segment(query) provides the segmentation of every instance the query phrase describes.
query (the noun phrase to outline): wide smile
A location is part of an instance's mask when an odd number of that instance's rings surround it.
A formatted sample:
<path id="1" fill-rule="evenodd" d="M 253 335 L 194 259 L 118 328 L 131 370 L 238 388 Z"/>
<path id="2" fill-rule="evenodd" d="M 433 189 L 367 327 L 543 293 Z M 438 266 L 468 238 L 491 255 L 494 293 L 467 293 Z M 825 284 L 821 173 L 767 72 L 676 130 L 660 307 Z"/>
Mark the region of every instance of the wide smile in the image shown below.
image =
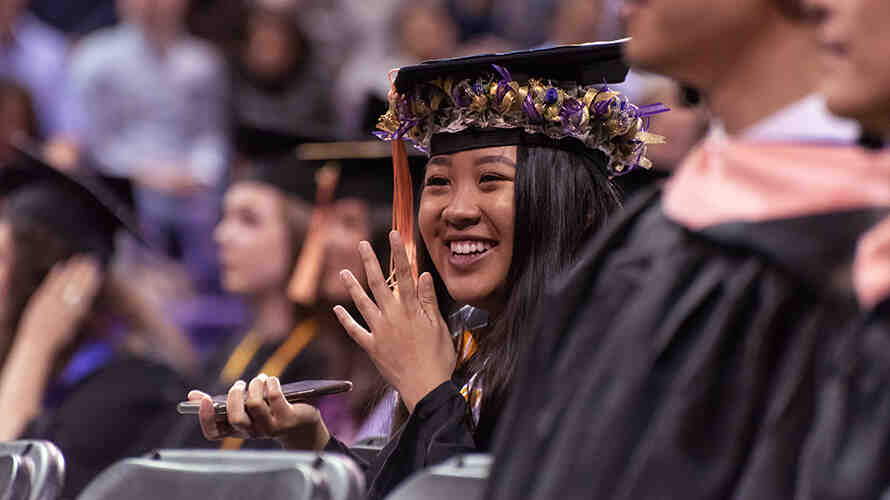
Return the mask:
<path id="1" fill-rule="evenodd" d="M 464 240 L 455 240 L 443 242 L 448 252 L 448 261 L 451 265 L 459 270 L 468 270 L 476 264 L 491 254 L 493 249 L 497 247 L 498 243 L 492 240 L 470 239 Z"/>

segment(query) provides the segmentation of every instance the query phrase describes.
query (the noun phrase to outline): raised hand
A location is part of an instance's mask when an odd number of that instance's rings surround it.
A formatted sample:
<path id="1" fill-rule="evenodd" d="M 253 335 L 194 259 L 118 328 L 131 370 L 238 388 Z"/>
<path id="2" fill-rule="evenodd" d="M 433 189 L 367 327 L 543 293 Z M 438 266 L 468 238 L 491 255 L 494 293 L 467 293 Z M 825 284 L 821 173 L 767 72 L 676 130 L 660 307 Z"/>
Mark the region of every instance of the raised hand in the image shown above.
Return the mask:
<path id="1" fill-rule="evenodd" d="M 25 309 L 18 327 L 18 335 L 33 345 L 38 345 L 46 349 L 48 353 L 56 354 L 65 348 L 73 338 L 84 319 L 91 309 L 103 281 L 103 274 L 97 260 L 88 256 L 76 256 L 67 261 L 58 263 L 50 272 L 36 292 L 31 296 Z"/>
<path id="2" fill-rule="evenodd" d="M 355 304 L 371 331 L 366 330 L 340 305 L 333 310 L 348 333 L 370 356 L 381 373 L 399 392 L 409 410 L 413 412 L 415 405 L 428 393 L 451 378 L 456 362 L 456 354 L 448 328 L 439 310 L 432 278 L 429 273 L 422 274 L 415 284 L 404 245 L 398 232 L 394 231 L 389 234 L 399 293 L 394 293 L 387 285 L 377 258 L 369 243 L 362 241 L 359 247 L 369 286 L 374 296 L 372 300 L 352 273 L 346 270 L 341 272 L 341 277 Z"/>

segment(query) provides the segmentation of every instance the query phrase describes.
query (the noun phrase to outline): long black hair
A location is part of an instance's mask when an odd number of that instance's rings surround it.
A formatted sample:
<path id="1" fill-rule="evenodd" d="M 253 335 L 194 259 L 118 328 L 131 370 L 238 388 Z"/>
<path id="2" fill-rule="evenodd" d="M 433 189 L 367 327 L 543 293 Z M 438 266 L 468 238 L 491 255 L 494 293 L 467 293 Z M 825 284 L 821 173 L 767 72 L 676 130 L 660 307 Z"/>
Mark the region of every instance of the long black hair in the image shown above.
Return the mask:
<path id="1" fill-rule="evenodd" d="M 534 318 L 545 284 L 576 261 L 584 242 L 605 223 L 609 215 L 621 207 L 620 194 L 605 173 L 606 158 L 599 153 L 581 154 L 551 148 L 518 146 L 514 194 L 515 208 L 514 251 L 507 279 L 509 290 L 505 307 L 500 317 L 494 318 L 488 333 L 476 337 L 477 353 L 459 369 L 465 374 L 481 373 L 484 394 L 478 435 L 491 435 L 482 428 L 493 425 L 505 402 L 521 353 L 530 339 L 528 328 Z M 418 263 L 420 272 L 429 271 L 433 277 L 441 311 L 446 314 L 457 306 L 449 295 L 443 281 L 434 266 L 419 232 L 414 238 L 418 243 Z"/>

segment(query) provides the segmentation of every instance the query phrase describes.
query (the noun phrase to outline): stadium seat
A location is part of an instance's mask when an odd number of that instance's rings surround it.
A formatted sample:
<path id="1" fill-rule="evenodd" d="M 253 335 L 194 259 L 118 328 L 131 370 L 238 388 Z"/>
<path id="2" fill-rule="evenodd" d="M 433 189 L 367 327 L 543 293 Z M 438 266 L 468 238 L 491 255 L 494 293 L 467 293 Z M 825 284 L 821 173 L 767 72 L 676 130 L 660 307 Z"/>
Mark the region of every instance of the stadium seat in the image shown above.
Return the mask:
<path id="1" fill-rule="evenodd" d="M 61 491 L 64 478 L 64 460 L 60 451 L 55 445 L 47 441 L 21 440 L 0 443 L 0 500 L 55 500 Z"/>
<path id="2" fill-rule="evenodd" d="M 155 500 L 243 500 L 260 498 L 264 500 L 294 500 L 324 498 L 335 500 L 357 500 L 362 498 L 365 489 L 363 476 L 357 465 L 347 457 L 331 454 L 322 456 L 307 452 L 261 451 L 175 450 L 160 450 L 144 458 L 127 459 L 117 463 L 98 476 L 78 498 L 82 500 Z"/>
<path id="3" fill-rule="evenodd" d="M 468 500 L 476 500 L 482 498 L 489 473 L 491 461 L 491 455 L 473 454 L 456 457 L 441 464 L 426 469 L 415 474 L 388 496 L 386 500 L 449 500 L 453 499 Z"/>

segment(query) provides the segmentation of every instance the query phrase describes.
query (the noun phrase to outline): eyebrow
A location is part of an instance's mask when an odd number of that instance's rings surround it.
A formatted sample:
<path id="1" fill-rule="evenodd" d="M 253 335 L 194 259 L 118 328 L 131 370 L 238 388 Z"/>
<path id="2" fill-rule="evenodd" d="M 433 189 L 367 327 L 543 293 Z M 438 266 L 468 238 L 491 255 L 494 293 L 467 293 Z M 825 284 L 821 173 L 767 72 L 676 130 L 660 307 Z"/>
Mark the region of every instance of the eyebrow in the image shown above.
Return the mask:
<path id="1" fill-rule="evenodd" d="M 516 167 L 516 163 L 509 158 L 503 155 L 486 155 L 478 158 L 474 160 L 473 165 L 477 166 L 490 163 L 500 163 L 510 167 Z M 429 160 L 428 165 L 437 165 L 449 167 L 453 165 L 451 159 L 446 156 L 436 156 Z"/>
<path id="2" fill-rule="evenodd" d="M 477 166 L 489 163 L 500 163 L 504 165 L 512 167 L 516 167 L 516 163 L 508 157 L 501 155 L 488 155 L 476 159 L 472 165 Z"/>

